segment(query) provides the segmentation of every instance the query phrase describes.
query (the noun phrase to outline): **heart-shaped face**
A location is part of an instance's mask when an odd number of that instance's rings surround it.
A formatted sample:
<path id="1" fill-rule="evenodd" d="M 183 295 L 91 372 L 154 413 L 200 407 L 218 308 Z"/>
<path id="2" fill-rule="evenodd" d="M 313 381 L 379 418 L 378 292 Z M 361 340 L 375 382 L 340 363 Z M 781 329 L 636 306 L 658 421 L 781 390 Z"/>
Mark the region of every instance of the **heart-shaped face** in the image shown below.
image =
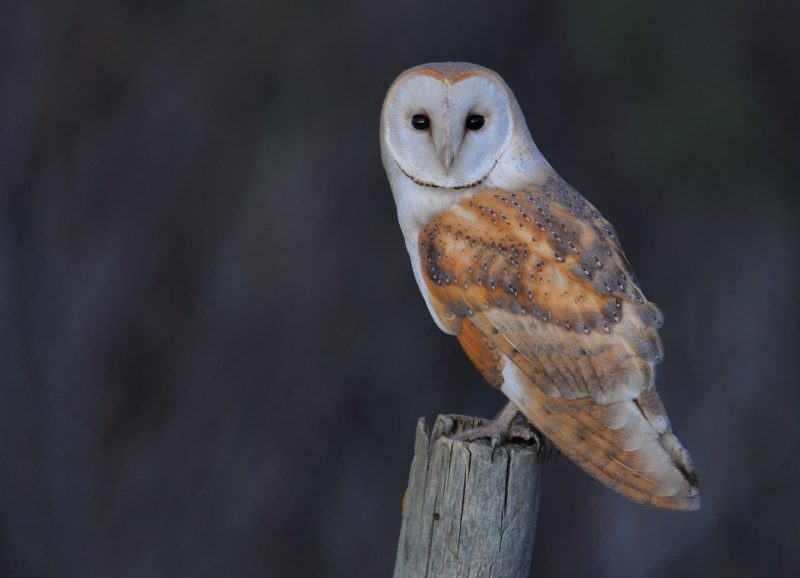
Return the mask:
<path id="1" fill-rule="evenodd" d="M 383 145 L 399 168 L 407 177 L 420 184 L 450 189 L 464 188 L 476 185 L 486 178 L 507 146 L 514 128 L 514 101 L 503 81 L 492 71 L 472 66 L 461 71 L 456 63 L 449 74 L 442 74 L 442 67 L 412 69 L 400 76 L 389 90 L 382 113 Z"/>

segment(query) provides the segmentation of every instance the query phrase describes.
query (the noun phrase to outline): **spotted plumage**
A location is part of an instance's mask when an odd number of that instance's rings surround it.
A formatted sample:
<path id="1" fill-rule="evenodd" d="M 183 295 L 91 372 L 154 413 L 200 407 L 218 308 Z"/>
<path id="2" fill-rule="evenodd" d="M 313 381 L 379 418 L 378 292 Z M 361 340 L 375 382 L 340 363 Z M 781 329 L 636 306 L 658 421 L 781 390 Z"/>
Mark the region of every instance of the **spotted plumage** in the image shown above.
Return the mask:
<path id="1" fill-rule="evenodd" d="M 658 331 L 663 319 L 659 310 L 644 297 L 612 227 L 589 202 L 563 181 L 535 148 L 513 94 L 495 73 L 471 64 L 420 66 L 401 75 L 389 91 L 384 106 L 381 126 L 383 155 L 415 276 L 435 321 L 446 332 L 456 336 L 470 359 L 490 384 L 501 389 L 523 414 L 567 456 L 608 486 L 641 503 L 669 509 L 694 509 L 700 504 L 696 477 L 687 452 L 674 435 L 655 386 L 655 366 L 663 357 Z"/>

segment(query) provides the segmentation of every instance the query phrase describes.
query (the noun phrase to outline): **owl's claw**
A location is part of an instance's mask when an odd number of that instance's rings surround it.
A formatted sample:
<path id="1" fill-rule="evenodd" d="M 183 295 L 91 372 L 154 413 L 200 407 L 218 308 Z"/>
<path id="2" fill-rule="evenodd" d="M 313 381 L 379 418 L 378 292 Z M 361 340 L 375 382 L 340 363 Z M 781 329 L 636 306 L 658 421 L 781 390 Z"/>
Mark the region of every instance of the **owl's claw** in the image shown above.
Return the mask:
<path id="1" fill-rule="evenodd" d="M 455 440 L 468 442 L 480 439 L 488 439 L 490 443 L 492 462 L 496 450 L 506 442 L 517 440 L 535 444 L 539 452 L 551 445 L 527 420 L 517 409 L 513 404 L 509 404 L 494 420 L 484 425 L 454 434 L 450 437 Z"/>
<path id="2" fill-rule="evenodd" d="M 494 455 L 497 448 L 505 442 L 502 435 L 496 434 L 491 436 L 491 440 L 490 445 L 491 449 L 490 460 L 493 462 Z"/>

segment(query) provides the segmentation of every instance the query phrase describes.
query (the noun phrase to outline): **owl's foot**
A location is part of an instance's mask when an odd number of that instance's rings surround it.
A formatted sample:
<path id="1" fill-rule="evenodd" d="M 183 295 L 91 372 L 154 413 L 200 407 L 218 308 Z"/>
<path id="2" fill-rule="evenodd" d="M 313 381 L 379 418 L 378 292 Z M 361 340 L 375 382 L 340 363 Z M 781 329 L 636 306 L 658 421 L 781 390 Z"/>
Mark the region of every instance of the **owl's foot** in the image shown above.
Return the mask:
<path id="1" fill-rule="evenodd" d="M 552 446 L 548 440 L 530 424 L 514 403 L 510 402 L 495 419 L 484 425 L 454 434 L 450 438 L 460 441 L 474 441 L 480 439 L 489 439 L 491 446 L 491 456 L 492 460 L 497 448 L 507 442 L 517 440 L 535 444 L 539 452 L 545 455 L 549 454 Z"/>

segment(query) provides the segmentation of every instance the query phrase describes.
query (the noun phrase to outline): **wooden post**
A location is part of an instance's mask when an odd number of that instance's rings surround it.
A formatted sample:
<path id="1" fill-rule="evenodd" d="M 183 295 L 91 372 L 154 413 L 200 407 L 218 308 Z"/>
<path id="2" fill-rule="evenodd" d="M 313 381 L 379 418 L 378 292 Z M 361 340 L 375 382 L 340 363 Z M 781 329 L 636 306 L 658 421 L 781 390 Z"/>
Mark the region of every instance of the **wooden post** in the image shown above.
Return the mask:
<path id="1" fill-rule="evenodd" d="M 424 418 L 420 418 L 417 424 L 414 456 L 403 506 L 402 524 L 393 578 L 528 578 L 531 564 L 540 485 L 540 459 L 537 443 L 509 443 L 498 447 L 492 460 L 489 441 L 464 442 L 451 440 L 447 435 L 485 423 L 483 419 L 456 415 L 444 416 L 439 415 L 429 439 Z"/>

